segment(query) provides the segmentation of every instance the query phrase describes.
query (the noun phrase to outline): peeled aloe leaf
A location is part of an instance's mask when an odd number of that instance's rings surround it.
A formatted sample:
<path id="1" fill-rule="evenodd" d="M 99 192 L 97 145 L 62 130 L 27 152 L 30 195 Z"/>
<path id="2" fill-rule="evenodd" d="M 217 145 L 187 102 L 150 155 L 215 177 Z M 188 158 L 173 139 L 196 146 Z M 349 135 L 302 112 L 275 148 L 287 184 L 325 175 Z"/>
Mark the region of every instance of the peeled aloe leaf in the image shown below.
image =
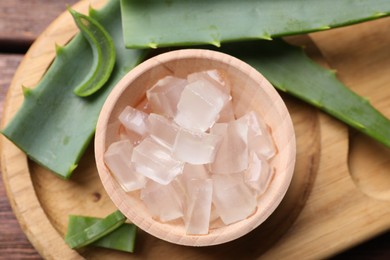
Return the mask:
<path id="1" fill-rule="evenodd" d="M 68 231 L 65 237 L 65 242 L 72 248 L 80 248 L 95 242 L 101 239 L 114 231 L 124 224 L 126 218 L 120 211 L 116 211 L 102 219 L 90 220 L 86 219 L 81 223 L 81 220 L 76 218 L 70 217 L 68 227 Z M 77 226 L 74 224 L 81 224 L 81 226 Z M 74 223 L 77 221 L 79 223 Z"/>
<path id="2" fill-rule="evenodd" d="M 25 99 L 22 106 L 9 124 L 3 129 L 2 133 L 28 155 L 31 159 L 55 173 L 64 178 L 69 178 L 94 134 L 98 116 L 105 99 L 117 82 L 130 70 L 142 60 L 146 53 L 145 51 L 129 50 L 125 49 L 122 36 L 119 0 L 111 0 L 105 7 L 98 11 L 90 9 L 90 16 L 102 24 L 114 40 L 116 51 L 116 65 L 109 79 L 101 90 L 93 95 L 83 98 L 76 96 L 73 92 L 74 87 L 85 80 L 88 74 L 93 60 L 91 49 L 88 43 L 80 33 L 68 44 L 64 47 L 57 47 L 57 56 L 45 75 L 34 89 L 24 91 Z"/>
<path id="3" fill-rule="evenodd" d="M 129 48 L 139 48 L 202 44 L 211 44 L 219 47 L 221 42 L 254 39 L 269 39 L 277 37 L 323 30 L 355 23 L 390 15 L 390 0 L 384 0 L 262 0 L 254 1 L 220 0 L 216 1 L 204 0 L 172 0 L 166 1 L 144 0 L 121 0 L 121 5 L 125 44 Z"/>
<path id="4" fill-rule="evenodd" d="M 353 92 L 340 82 L 333 71 L 327 70 L 315 63 L 310 58 L 306 56 L 302 49 L 290 45 L 280 40 L 273 41 L 262 41 L 234 44 L 228 44 L 219 50 L 226 52 L 250 64 L 264 75 L 276 88 L 299 98 L 313 105 L 335 117 L 341 120 L 350 126 L 362 132 L 390 148 L 390 120 L 385 117 L 378 111 L 370 105 L 368 101 Z"/>
<path id="5" fill-rule="evenodd" d="M 111 37 L 101 25 L 96 20 L 89 16 L 79 13 L 69 7 L 68 9 L 73 17 L 76 24 L 85 38 L 89 43 L 91 47 L 93 56 L 93 64 L 88 78 L 73 90 L 75 94 L 82 97 L 92 95 L 102 87 L 106 83 L 110 76 L 115 64 L 115 46 Z"/>

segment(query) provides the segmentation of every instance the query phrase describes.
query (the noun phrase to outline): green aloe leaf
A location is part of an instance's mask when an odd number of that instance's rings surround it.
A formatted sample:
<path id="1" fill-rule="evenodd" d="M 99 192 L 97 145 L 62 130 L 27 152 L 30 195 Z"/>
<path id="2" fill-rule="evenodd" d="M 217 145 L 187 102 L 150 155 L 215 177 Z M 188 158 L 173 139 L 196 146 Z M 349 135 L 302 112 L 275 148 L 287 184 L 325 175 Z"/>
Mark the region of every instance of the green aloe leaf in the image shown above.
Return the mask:
<path id="1" fill-rule="evenodd" d="M 72 248 L 80 248 L 90 244 L 96 242 L 115 231 L 121 226 L 123 225 L 126 220 L 126 218 L 121 212 L 117 210 L 103 219 L 95 219 L 95 220 L 86 218 L 82 219 L 75 217 L 69 217 L 68 229 L 67 233 L 65 237 L 65 242 Z M 104 245 L 109 246 L 109 241 L 105 240 L 102 242 L 98 242 Z M 83 224 L 80 226 L 77 224 Z"/>
<path id="2" fill-rule="evenodd" d="M 385 117 L 378 111 L 365 99 L 356 94 L 349 89 L 338 80 L 334 72 L 326 69 L 315 63 L 307 56 L 302 49 L 290 45 L 280 40 L 273 41 L 262 41 L 233 44 L 228 44 L 219 50 L 226 52 L 250 64 L 260 72 L 279 90 L 290 94 L 297 97 L 337 118 L 352 127 L 362 132 L 390 148 L 390 120 Z"/>
<path id="3" fill-rule="evenodd" d="M 216 1 L 204 0 L 172 0 L 166 1 L 144 0 L 121 0 L 125 45 L 129 48 L 139 48 L 202 44 L 212 44 L 218 47 L 221 42 L 254 39 L 269 39 L 277 37 L 323 30 L 355 23 L 390 15 L 390 1 L 386 0 L 262 0 L 255 1 L 247 0 L 240 1 L 234 0 L 220 0 Z"/>
<path id="4" fill-rule="evenodd" d="M 100 247 L 107 248 L 127 252 L 133 253 L 135 248 L 135 243 L 137 227 L 133 224 L 125 223 L 110 233 L 96 241 L 90 245 Z"/>
<path id="5" fill-rule="evenodd" d="M 64 178 L 69 178 L 94 135 L 97 119 L 103 104 L 110 91 L 121 78 L 145 57 L 146 51 L 130 50 L 124 48 L 121 26 L 120 5 L 118 0 L 112 0 L 101 10 L 90 10 L 90 15 L 104 27 L 114 40 L 116 52 L 116 65 L 112 72 L 110 77 L 102 89 L 93 95 L 83 98 L 76 96 L 73 92 L 74 87 L 82 83 L 88 75 L 93 62 L 93 57 L 91 49 L 86 39 L 79 33 L 64 47 L 57 47 L 57 55 L 53 63 L 35 88 L 30 90 L 24 89 L 25 99 L 21 107 L 15 116 L 2 131 L 4 135 L 26 153 L 29 158 L 60 176 Z"/>
<path id="6" fill-rule="evenodd" d="M 106 248 L 128 252 L 134 252 L 135 243 L 137 227 L 134 224 L 124 223 L 114 230 L 97 240 L 87 245 Z M 68 239 L 85 230 L 89 227 L 102 220 L 103 219 L 93 217 L 83 216 L 70 215 L 69 218 L 67 231 L 65 239 Z"/>
<path id="7" fill-rule="evenodd" d="M 70 8 L 67 8 L 73 17 L 76 24 L 85 38 L 89 43 L 92 50 L 93 58 L 93 62 L 91 70 L 88 77 L 78 86 L 74 89 L 74 93 L 79 96 L 85 97 L 93 94 L 101 88 L 106 83 L 110 76 L 115 64 L 115 46 L 111 37 L 101 24 L 91 17 L 81 14 Z"/>
<path id="8" fill-rule="evenodd" d="M 91 10 L 89 15 L 101 23 L 114 40 L 116 51 L 116 64 L 112 73 L 104 88 L 92 95 L 85 98 L 81 98 L 73 94 L 73 88 L 85 80 L 90 70 L 93 59 L 92 51 L 86 39 L 79 33 L 66 47 L 57 47 L 57 56 L 53 63 L 35 89 L 24 88 L 25 100 L 21 108 L 13 119 L 3 130 L 3 134 L 25 152 L 31 159 L 64 178 L 69 178 L 93 136 L 100 110 L 107 96 L 115 84 L 129 71 L 145 57 L 146 51 L 129 50 L 124 48 L 122 32 L 119 0 L 111 0 L 108 5 L 99 11 Z M 302 51 L 279 41 L 258 41 L 245 43 L 224 45 L 223 50 L 251 64 L 267 77 L 276 87 L 300 98 L 314 105 L 390 147 L 389 120 L 384 117 L 370 105 L 367 101 L 350 91 L 330 72 L 313 63 Z M 172 39 L 177 40 L 173 34 Z"/>

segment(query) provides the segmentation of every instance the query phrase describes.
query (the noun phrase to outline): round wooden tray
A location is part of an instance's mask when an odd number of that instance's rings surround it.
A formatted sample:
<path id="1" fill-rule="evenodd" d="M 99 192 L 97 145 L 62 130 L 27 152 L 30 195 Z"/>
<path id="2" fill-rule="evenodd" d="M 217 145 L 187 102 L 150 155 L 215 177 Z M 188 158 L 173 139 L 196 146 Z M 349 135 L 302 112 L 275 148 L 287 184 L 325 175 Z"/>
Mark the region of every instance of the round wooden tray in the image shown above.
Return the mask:
<path id="1" fill-rule="evenodd" d="M 15 212 L 26 234 L 38 251 L 44 257 L 62 259 L 81 255 L 88 258 L 94 258 L 106 255 L 119 257 L 124 255 L 114 251 L 92 248 L 85 249 L 78 252 L 70 249 L 64 242 L 63 238 L 66 231 L 68 214 L 76 214 L 103 217 L 116 209 L 102 187 L 95 165 L 92 148 L 88 149 L 79 166 L 69 181 L 62 180 L 33 162 L 27 160 L 25 154 L 16 148 L 7 140 L 3 138 L 2 143 L 3 166 L 5 183 Z M 205 252 L 210 252 L 214 255 L 226 256 L 248 254 L 252 256 L 258 255 L 275 241 L 291 225 L 298 214 L 310 190 L 310 184 L 314 178 L 319 155 L 319 137 L 317 111 L 295 100 L 286 98 L 287 104 L 291 113 L 297 135 L 299 149 L 295 174 L 291 187 L 285 199 L 273 216 L 265 223 L 249 235 L 232 243 L 210 248 L 196 248 L 182 247 L 162 241 L 140 231 L 137 243 L 135 256 L 156 256 L 163 252 L 170 255 L 202 256 Z M 34 86 L 54 58 L 54 44 L 65 44 L 77 31 L 69 14 L 64 13 L 48 27 L 29 50 L 15 75 L 9 91 L 6 103 L 3 125 L 7 123 L 22 103 L 23 97 L 21 90 L 21 84 L 28 86 Z M 86 2 L 82 2 L 74 8 L 84 12 L 88 6 Z"/>
<path id="2" fill-rule="evenodd" d="M 159 258 L 163 255 L 175 258 L 257 258 L 264 254 L 279 256 L 293 256 L 292 252 L 300 251 L 314 239 L 323 237 L 319 230 L 337 226 L 330 218 L 336 211 L 337 215 L 343 210 L 331 208 L 326 212 L 329 201 L 340 200 L 346 195 L 342 191 L 333 196 L 324 196 L 341 185 L 347 187 L 344 192 L 358 192 L 357 198 L 366 203 L 361 193 L 352 182 L 346 167 L 348 143 L 346 127 L 322 115 L 315 109 L 287 96 L 283 96 L 292 117 L 297 139 L 297 163 L 292 183 L 284 199 L 273 215 L 262 225 L 249 234 L 232 242 L 216 246 L 197 248 L 174 245 L 139 231 L 134 255 L 104 249 L 88 248 L 77 251 L 70 249 L 63 240 L 67 225 L 68 215 L 73 214 L 103 217 L 116 209 L 101 185 L 94 161 L 93 146 L 89 148 L 69 181 L 64 181 L 36 164 L 28 160 L 26 155 L 5 138 L 1 136 L 1 162 L 4 181 L 12 207 L 26 235 L 42 257 L 52 259 L 63 259 L 84 258 L 99 259 L 108 258 L 113 259 L 130 258 Z M 68 13 L 64 13 L 55 20 L 36 41 L 25 56 L 16 73 L 11 84 L 5 105 L 2 126 L 8 123 L 23 102 L 22 86 L 33 87 L 39 80 L 55 56 L 55 44 L 65 45 L 77 31 L 72 19 Z M 316 251 L 326 239 L 335 237 L 330 236 L 307 247 L 309 255 L 326 255 L 351 245 L 383 229 L 388 221 L 380 226 L 376 226 L 355 239 L 344 239 L 339 245 Z M 82 1 L 73 7 L 85 14 L 91 1 Z M 92 7 L 98 8 L 104 4 L 105 0 L 92 1 Z M 323 174 L 338 168 L 340 178 L 335 178 L 335 174 Z M 343 230 L 341 227 L 339 231 L 329 232 L 338 237 Z M 320 149 L 323 144 L 327 145 L 325 151 Z M 356 207 L 348 204 L 347 210 Z M 323 229 L 318 229 L 315 225 L 322 225 Z M 360 206 L 355 211 L 359 211 L 364 207 Z M 389 211 L 381 211 L 381 216 Z M 324 214 L 317 215 L 320 209 Z M 330 187 L 337 181 L 337 186 Z M 279 240 L 284 242 L 281 247 Z M 273 248 L 282 248 L 277 251 Z M 319 165 L 320 158 L 323 163 Z"/>

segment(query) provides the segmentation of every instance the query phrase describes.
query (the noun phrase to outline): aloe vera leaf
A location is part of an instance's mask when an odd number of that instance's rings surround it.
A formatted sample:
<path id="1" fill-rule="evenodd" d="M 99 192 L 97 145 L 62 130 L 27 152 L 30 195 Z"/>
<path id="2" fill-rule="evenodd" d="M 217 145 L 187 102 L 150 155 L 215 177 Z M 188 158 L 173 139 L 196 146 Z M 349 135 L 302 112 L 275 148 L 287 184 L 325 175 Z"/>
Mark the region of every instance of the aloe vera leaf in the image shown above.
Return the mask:
<path id="1" fill-rule="evenodd" d="M 315 63 L 307 56 L 301 48 L 292 46 L 280 40 L 273 41 L 262 41 L 234 44 L 228 44 L 220 50 L 228 53 L 250 64 L 260 72 L 279 90 L 290 94 L 299 98 L 333 116 L 390 148 L 390 120 L 384 116 L 377 110 L 365 99 L 350 90 L 338 80 L 334 72 L 326 69 Z"/>
<path id="2" fill-rule="evenodd" d="M 98 220 L 92 224 L 74 233 L 68 233 L 65 238 L 65 242 L 72 248 L 80 248 L 96 241 L 118 228 L 126 221 L 126 217 L 118 210 L 109 215 L 103 219 Z"/>
<path id="3" fill-rule="evenodd" d="M 110 233 L 96 241 L 91 244 L 91 245 L 99 247 L 107 248 L 127 252 L 134 253 L 136 235 L 137 233 L 137 227 L 133 224 L 125 223 Z"/>
<path id="4" fill-rule="evenodd" d="M 75 94 L 82 97 L 88 96 L 93 94 L 101 88 L 106 83 L 110 76 L 115 64 L 115 46 L 111 37 L 104 28 L 94 19 L 92 17 L 81 14 L 70 8 L 68 9 L 80 31 L 91 46 L 93 57 L 93 62 L 89 76 L 86 80 L 74 89 Z"/>
<path id="5" fill-rule="evenodd" d="M 90 16 L 103 25 L 113 38 L 116 50 L 116 64 L 110 77 L 101 91 L 85 98 L 81 98 L 73 94 L 73 87 L 82 82 L 87 76 L 93 59 L 89 44 L 81 34 L 77 34 L 65 47 L 57 47 L 57 56 L 46 73 L 35 88 L 25 92 L 25 100 L 15 116 L 2 131 L 5 136 L 26 153 L 29 158 L 63 178 L 69 178 L 94 135 L 97 119 L 104 101 L 117 82 L 130 70 L 141 61 L 147 52 L 136 50 L 128 50 L 124 48 L 121 26 L 121 21 L 119 0 L 112 0 L 100 10 L 90 10 Z"/>
<path id="6" fill-rule="evenodd" d="M 124 223 L 116 229 L 97 240 L 88 245 L 99 247 L 107 248 L 121 251 L 130 252 L 134 252 L 136 233 L 137 228 L 134 224 Z M 84 230 L 101 220 L 100 218 L 91 217 L 85 216 L 81 216 L 71 215 L 69 216 L 67 232 L 65 238 L 68 239 L 81 231 L 79 230 Z"/>
<path id="7" fill-rule="evenodd" d="M 254 39 L 270 39 L 276 37 L 319 31 L 351 24 L 386 16 L 390 15 L 390 1 L 384 0 L 279 0 L 240 1 L 230 0 L 211 1 L 207 0 L 173 0 L 165 1 L 143 0 L 121 0 L 121 6 L 125 44 L 129 48 L 140 48 L 203 44 L 211 44 L 219 47 L 221 42 Z"/>

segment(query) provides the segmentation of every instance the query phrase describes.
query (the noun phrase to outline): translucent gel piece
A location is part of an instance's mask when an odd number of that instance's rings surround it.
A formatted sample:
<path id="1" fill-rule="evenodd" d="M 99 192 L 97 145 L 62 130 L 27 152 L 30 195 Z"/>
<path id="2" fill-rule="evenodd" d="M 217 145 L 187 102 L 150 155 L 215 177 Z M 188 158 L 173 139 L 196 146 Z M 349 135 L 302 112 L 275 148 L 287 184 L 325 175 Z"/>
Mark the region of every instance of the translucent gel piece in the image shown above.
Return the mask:
<path id="1" fill-rule="evenodd" d="M 264 193 L 268 187 L 272 178 L 272 173 L 270 166 L 268 162 L 265 158 L 259 158 L 255 152 L 251 152 L 249 166 L 247 170 L 244 174 L 245 183 L 257 192 L 257 195 L 260 195 Z"/>
<path id="2" fill-rule="evenodd" d="M 221 140 L 221 136 L 217 135 L 200 132 L 197 132 L 181 128 L 178 133 L 176 138 L 174 147 L 173 152 L 174 157 L 181 161 L 196 165 L 209 163 L 213 161 Z"/>
<path id="3" fill-rule="evenodd" d="M 184 217 L 186 230 L 186 234 L 199 235 L 203 235 L 208 234 L 209 230 L 210 217 L 212 201 L 212 179 L 192 179 L 189 186 L 188 184 L 187 195 L 187 206 Z"/>
<path id="4" fill-rule="evenodd" d="M 137 172 L 151 179 L 160 184 L 166 185 L 172 181 L 177 175 L 181 174 L 183 169 L 184 163 L 173 158 L 169 149 L 155 141 L 153 138 L 147 137 L 137 146 L 133 149 L 133 153 L 131 159 Z"/>
<path id="5" fill-rule="evenodd" d="M 157 218 L 163 222 L 165 222 L 177 219 L 183 217 L 183 204 L 182 197 L 183 191 L 178 188 L 173 182 L 167 185 L 162 185 L 157 183 L 153 181 L 148 181 L 144 189 L 141 190 L 140 198 L 145 204 L 152 216 Z"/>
<path id="6" fill-rule="evenodd" d="M 104 161 L 107 166 L 114 177 L 123 189 L 128 192 L 140 189 L 144 187 L 145 183 L 145 178 L 141 175 L 136 172 L 131 163 L 130 159 L 133 151 L 133 147 L 129 140 L 123 140 L 121 141 L 115 142 L 110 145 L 104 154 Z"/>
<path id="7" fill-rule="evenodd" d="M 176 115 L 177 105 L 179 101 L 182 92 L 184 88 L 187 84 L 187 80 L 171 76 L 167 76 L 161 79 L 153 86 L 146 92 L 147 98 L 154 113 L 162 114 L 168 117 L 172 118 Z"/>
<path id="8" fill-rule="evenodd" d="M 259 155 L 257 156 L 262 156 L 268 159 L 272 158 L 276 153 L 276 149 L 271 135 L 265 123 L 261 119 L 260 121 L 258 117 L 254 111 L 251 111 L 237 120 L 247 122 L 248 126 L 249 126 L 248 137 L 249 150 L 254 151 Z"/>
<path id="9" fill-rule="evenodd" d="M 221 91 L 212 84 L 205 80 L 198 80 L 187 85 L 182 92 L 177 108 L 177 113 L 174 119 L 177 124 L 185 128 L 197 131 L 201 131 L 203 132 L 207 130 L 218 120 L 220 111 L 231 98 L 231 96 Z"/>
<path id="10" fill-rule="evenodd" d="M 210 178 L 209 172 L 208 171 L 204 164 L 198 165 L 196 165 L 185 163 L 183 170 L 183 172 L 179 177 L 178 175 L 178 179 L 182 186 L 188 189 L 188 185 L 190 185 L 190 181 L 196 179 L 202 180 Z"/>
<path id="11" fill-rule="evenodd" d="M 225 72 L 219 70 L 213 69 L 215 70 L 209 70 L 197 72 L 188 75 L 187 78 L 188 82 L 191 83 L 200 80 L 206 80 L 208 81 L 223 92 L 227 94 L 227 95 L 231 95 L 231 84 Z M 219 118 L 216 122 L 228 122 L 236 119 L 235 118 L 233 108 L 231 100 L 225 104 L 220 113 Z"/>
<path id="12" fill-rule="evenodd" d="M 152 113 L 151 113 L 148 118 L 150 130 L 150 133 L 151 137 L 165 146 L 170 149 L 172 149 L 175 142 L 176 136 L 179 130 L 179 127 L 171 120 L 170 120 L 164 116 Z"/>
<path id="13" fill-rule="evenodd" d="M 192 73 L 187 76 L 187 79 L 189 83 L 196 82 L 194 81 L 201 80 L 206 80 L 221 90 L 229 95 L 230 95 L 231 89 L 231 84 L 227 76 L 223 71 L 214 69 L 215 70 L 209 70 Z"/>
<path id="14" fill-rule="evenodd" d="M 132 144 L 134 146 L 138 145 L 141 141 L 142 141 L 143 137 L 136 133 L 128 129 L 121 124 L 118 127 L 118 131 L 120 140 L 129 140 Z"/>
<path id="15" fill-rule="evenodd" d="M 119 121 L 129 130 L 133 131 L 138 134 L 142 136 L 144 136 L 148 134 L 147 118 L 149 116 L 146 113 L 131 107 L 132 106 L 126 106 L 124 110 L 120 113 L 119 117 Z"/>
<path id="16" fill-rule="evenodd" d="M 222 140 L 219 148 L 216 153 L 214 161 L 210 165 L 210 170 L 212 173 L 223 174 L 228 174 L 241 172 L 247 169 L 248 165 L 248 143 L 247 139 L 248 133 L 248 127 L 246 123 L 242 121 L 237 120 L 227 123 L 217 123 L 211 128 L 210 132 L 213 134 L 222 136 Z"/>
<path id="17" fill-rule="evenodd" d="M 244 182 L 242 174 L 238 173 L 239 174 L 222 175 L 216 174 L 212 175 L 213 183 L 213 202 L 215 206 L 216 210 L 218 214 L 222 220 L 226 225 L 234 223 L 241 220 L 245 219 L 249 216 L 255 212 L 257 206 L 256 201 L 256 196 L 251 190 Z"/>

